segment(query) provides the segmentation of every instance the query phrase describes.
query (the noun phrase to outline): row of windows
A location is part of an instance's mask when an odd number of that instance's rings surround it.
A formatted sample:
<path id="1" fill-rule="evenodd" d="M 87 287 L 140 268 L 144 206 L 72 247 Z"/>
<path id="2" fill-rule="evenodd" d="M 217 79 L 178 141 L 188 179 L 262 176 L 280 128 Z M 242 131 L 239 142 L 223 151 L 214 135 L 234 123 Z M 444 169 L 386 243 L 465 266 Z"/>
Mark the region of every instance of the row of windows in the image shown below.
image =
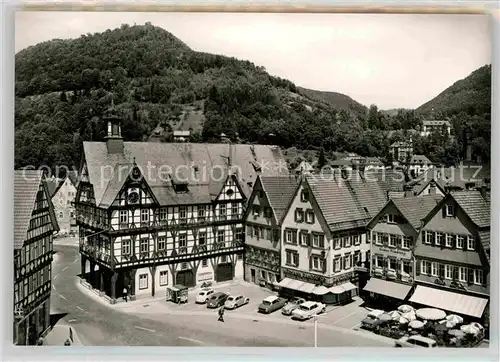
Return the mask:
<path id="1" fill-rule="evenodd" d="M 299 235 L 300 245 L 303 246 L 310 246 L 318 248 L 324 248 L 325 246 L 324 235 L 314 232 L 310 233 L 301 229 L 297 234 L 297 230 L 291 229 L 286 229 L 285 232 L 284 239 L 286 243 L 293 244 L 297 245 L 298 243 L 297 235 Z"/>
<path id="2" fill-rule="evenodd" d="M 362 234 L 356 234 L 352 235 L 348 235 L 334 238 L 333 240 L 333 244 L 335 249 L 348 248 L 354 245 L 356 246 L 361 244 L 362 238 Z"/>
<path id="3" fill-rule="evenodd" d="M 236 204 L 221 204 L 220 203 L 217 216 L 228 216 L 229 213 L 232 216 L 239 216 L 241 212 L 240 203 Z M 151 214 L 151 209 L 142 209 L 140 215 L 140 222 L 151 222 L 154 218 Z M 211 210 L 205 205 L 198 205 L 197 208 L 197 216 L 198 220 L 204 219 L 209 213 L 206 209 Z M 178 215 L 178 220 L 187 220 L 188 216 L 188 206 L 179 206 Z M 129 221 L 129 210 L 121 210 L 119 218 L 121 224 L 127 224 Z M 167 208 L 160 208 L 158 214 L 158 220 L 163 221 L 168 219 L 168 215 Z"/>
<path id="4" fill-rule="evenodd" d="M 269 207 L 262 207 L 258 205 L 253 205 L 252 210 L 253 215 L 256 217 L 261 215 L 262 214 L 267 218 L 271 218 L 273 215 L 272 209 Z"/>
<path id="5" fill-rule="evenodd" d="M 49 251 L 52 250 L 52 236 L 49 235 L 45 237 L 38 240 L 34 241 L 27 245 L 23 246 L 20 256 L 21 260 L 21 265 L 24 265 L 31 261 L 35 260 Z"/>
<path id="6" fill-rule="evenodd" d="M 334 272 L 338 272 L 349 269 L 356 265 L 357 263 L 361 261 L 361 255 L 359 251 L 358 252 L 341 255 L 337 255 L 333 257 L 333 262 Z M 313 255 L 310 259 L 310 269 L 317 271 L 324 271 L 326 266 L 326 259 L 317 255 Z M 285 255 L 286 257 L 285 261 L 287 266 L 299 267 L 299 256 L 298 252 L 291 250 L 286 250 Z"/>
<path id="7" fill-rule="evenodd" d="M 301 208 L 297 208 L 295 211 L 294 217 L 294 221 L 298 223 L 302 223 L 305 222 L 309 224 L 314 224 L 315 220 L 315 215 L 313 210 L 312 209 L 308 209 L 304 210 Z"/>
<path id="8" fill-rule="evenodd" d="M 436 262 L 432 262 L 425 260 L 420 260 L 420 274 L 427 275 L 444 279 L 449 280 L 457 280 L 461 282 L 467 282 L 470 284 L 474 284 L 481 285 L 485 283 L 483 274 L 483 270 L 479 269 L 474 269 L 460 266 L 460 267 L 455 266 L 447 264 L 441 264 Z"/>
<path id="9" fill-rule="evenodd" d="M 382 268 L 387 269 L 392 271 L 396 271 L 398 270 L 402 273 L 407 274 L 411 274 L 412 270 L 412 264 L 410 260 L 401 260 L 399 261 L 395 258 L 390 257 L 386 257 L 379 255 L 375 255 L 373 258 L 374 266 L 377 268 Z"/>
<path id="10" fill-rule="evenodd" d="M 33 229 L 27 232 L 27 240 L 31 240 L 32 239 L 38 237 L 43 234 L 53 231 L 53 226 L 50 222 L 50 224 L 46 224 L 42 226 L 35 229 Z"/>
<path id="11" fill-rule="evenodd" d="M 42 215 L 41 215 L 34 217 L 30 220 L 29 230 L 32 230 L 40 227 L 44 225 L 49 225 L 51 224 L 50 213 L 46 212 Z"/>
<path id="12" fill-rule="evenodd" d="M 475 250 L 475 240 L 474 236 L 468 235 L 459 235 L 448 233 L 436 232 L 427 230 L 423 232 L 423 239 L 424 243 L 429 245 L 444 246 L 451 248 L 463 249 L 466 247 L 467 250 Z"/>
<path id="13" fill-rule="evenodd" d="M 178 236 L 177 243 L 178 253 L 187 253 L 187 234 L 179 234 Z M 140 253 L 150 253 L 150 238 L 140 238 Z M 132 245 L 131 240 L 122 240 L 122 255 L 131 255 L 132 251 L 130 246 Z M 156 251 L 162 251 L 166 249 L 166 236 L 158 236 L 156 244 Z M 206 246 L 207 238 L 206 232 L 199 232 L 197 240 L 199 246 Z M 217 230 L 217 243 L 221 244 L 226 243 L 225 230 Z M 237 228 L 235 235 L 236 240 L 243 241 L 243 232 L 241 228 Z"/>
<path id="14" fill-rule="evenodd" d="M 43 285 L 50 280 L 51 276 L 50 275 L 50 266 L 48 266 L 34 273 L 29 277 L 24 279 L 21 284 L 15 286 L 14 302 L 17 303 L 21 301 L 29 296 L 38 288 Z"/>
<path id="15" fill-rule="evenodd" d="M 251 237 L 255 237 L 258 239 L 264 239 L 272 241 L 279 241 L 279 239 L 280 231 L 277 229 L 273 229 L 265 227 L 254 225 L 247 225 L 247 235 Z"/>
<path id="16" fill-rule="evenodd" d="M 391 247 L 404 249 L 408 250 L 412 248 L 413 244 L 413 237 L 409 236 L 405 236 L 386 233 L 376 232 L 372 232 L 372 238 L 373 242 L 377 245 L 385 245 Z"/>

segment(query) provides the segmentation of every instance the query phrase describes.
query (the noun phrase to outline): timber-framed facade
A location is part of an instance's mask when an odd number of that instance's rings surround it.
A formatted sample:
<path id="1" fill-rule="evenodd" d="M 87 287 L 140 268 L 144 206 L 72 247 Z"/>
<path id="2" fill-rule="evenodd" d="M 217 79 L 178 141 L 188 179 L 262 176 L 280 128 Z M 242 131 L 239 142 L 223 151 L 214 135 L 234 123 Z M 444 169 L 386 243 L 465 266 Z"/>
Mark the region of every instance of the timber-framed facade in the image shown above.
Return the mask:
<path id="1" fill-rule="evenodd" d="M 53 233 L 58 230 L 58 226 L 50 196 L 41 171 L 27 170 L 16 170 L 14 174 L 14 263 L 14 345 L 35 345 L 50 329 L 51 264 L 53 257 Z"/>
<path id="2" fill-rule="evenodd" d="M 131 299 L 143 295 L 156 296 L 159 290 L 177 284 L 194 287 L 208 281 L 215 283 L 243 278 L 244 229 L 243 218 L 251 180 L 257 178 L 257 169 L 244 159 L 266 151 L 252 149 L 252 145 L 171 144 L 163 143 L 122 142 L 119 117 L 108 117 L 108 136 L 106 142 L 85 142 L 80 181 L 75 202 L 79 231 L 82 275 L 92 288 L 96 288 L 113 303 L 122 296 L 125 287 Z M 217 165 L 222 172 L 216 180 L 202 180 L 201 169 L 211 162 L 210 167 Z M 151 176 L 146 164 L 153 162 L 158 166 L 160 161 L 171 168 L 172 172 L 161 176 L 158 171 Z M 103 167 L 111 167 L 113 178 L 103 185 L 101 181 Z M 231 171 L 232 162 L 239 166 L 235 172 Z M 268 155 L 276 156 L 275 149 L 267 151 Z M 180 175 L 175 171 L 175 167 L 184 169 Z"/>

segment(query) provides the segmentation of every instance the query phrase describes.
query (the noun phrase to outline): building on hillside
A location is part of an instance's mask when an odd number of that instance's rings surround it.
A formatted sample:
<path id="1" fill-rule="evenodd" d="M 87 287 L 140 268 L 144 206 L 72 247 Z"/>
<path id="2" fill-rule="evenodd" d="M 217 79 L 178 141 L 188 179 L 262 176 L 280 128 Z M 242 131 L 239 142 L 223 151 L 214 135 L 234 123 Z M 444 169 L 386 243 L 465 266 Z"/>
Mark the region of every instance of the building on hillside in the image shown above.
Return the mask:
<path id="1" fill-rule="evenodd" d="M 391 199 L 386 204 L 368 224 L 370 231 L 370 247 L 371 262 L 370 279 L 363 290 L 369 293 L 368 300 L 380 305 L 387 304 L 395 305 L 407 299 L 414 282 L 413 266 L 414 262 L 413 251 L 421 225 L 421 219 L 428 215 L 443 197 L 438 195 L 420 197 L 408 197 Z"/>
<path id="2" fill-rule="evenodd" d="M 404 141 L 394 142 L 390 147 L 390 153 L 392 157 L 393 162 L 397 164 L 406 164 L 410 160 L 413 155 L 413 143 L 411 137 L 409 141 Z"/>
<path id="3" fill-rule="evenodd" d="M 413 188 L 413 193 L 418 196 L 422 195 L 431 194 L 435 192 L 443 194 L 451 191 L 477 190 L 485 187 L 490 189 L 490 181 L 491 173 L 490 165 L 461 165 L 457 167 L 440 168 L 436 167 L 428 170 L 419 178 Z"/>
<path id="4" fill-rule="evenodd" d="M 433 167 L 433 165 L 431 161 L 424 155 L 413 155 L 408 165 L 409 174 L 411 178 L 417 178 L 429 169 Z"/>
<path id="5" fill-rule="evenodd" d="M 280 243 L 281 239 L 281 221 L 288 205 L 295 192 L 300 178 L 295 176 L 275 177 L 263 177 L 259 176 L 256 182 L 249 200 L 245 217 L 246 232 L 245 245 L 245 280 L 255 284 L 271 287 L 280 279 L 281 269 Z"/>
<path id="6" fill-rule="evenodd" d="M 477 191 L 448 192 L 441 201 L 423 220 L 423 224 L 415 250 L 415 276 L 416 288 L 409 301 L 417 305 L 437 308 L 463 316 L 467 320 L 489 322 L 482 319 L 489 300 L 490 242 L 490 203 L 483 193 Z"/>
<path id="7" fill-rule="evenodd" d="M 34 345 L 50 330 L 51 265 L 53 257 L 53 233 L 59 230 L 47 186 L 44 180 L 42 171 L 28 170 L 15 170 L 14 175 L 14 328 L 14 345 Z"/>
<path id="8" fill-rule="evenodd" d="M 363 267 L 369 270 L 369 245 L 366 237 L 368 221 L 377 213 L 387 200 L 386 192 L 378 181 L 365 180 L 360 172 L 344 180 L 342 173 L 337 172 L 334 179 L 311 175 L 302 179 L 284 215 L 282 225 L 283 234 L 281 244 L 282 279 L 278 284 L 283 294 L 301 295 L 311 299 L 319 299 L 326 303 L 335 304 L 348 300 L 357 292 L 358 276 L 357 267 Z"/>
<path id="9" fill-rule="evenodd" d="M 121 136 L 120 120 L 111 108 L 105 116 L 108 126 L 108 135 L 105 142 L 83 142 L 84 151 L 76 200 L 77 220 L 79 227 L 82 271 L 92 287 L 96 287 L 113 303 L 126 286 L 132 299 L 139 295 L 154 295 L 157 290 L 176 284 L 192 287 L 206 281 L 218 282 L 243 278 L 243 263 L 244 241 L 243 216 L 246 203 L 258 174 L 265 176 L 278 176 L 288 173 L 286 163 L 279 149 L 272 146 L 249 145 L 169 143 L 124 142 Z"/>
<path id="10" fill-rule="evenodd" d="M 174 130 L 173 132 L 173 136 L 174 142 L 189 142 L 190 137 L 191 133 L 188 129 L 187 131 L 181 130 Z"/>
<path id="11" fill-rule="evenodd" d="M 77 232 L 76 219 L 74 204 L 78 182 L 78 174 L 74 171 L 70 171 L 64 179 L 58 179 L 47 181 L 52 202 L 53 203 L 61 235 Z"/>
<path id="12" fill-rule="evenodd" d="M 348 170 L 353 170 L 354 168 L 354 161 L 350 159 L 339 159 L 331 161 L 328 162 L 328 166 L 332 169 L 337 170 L 335 169 Z"/>
<path id="13" fill-rule="evenodd" d="M 364 170 L 377 170 L 379 171 L 387 169 L 385 165 L 380 158 L 376 157 L 365 157 L 361 162 L 362 165 Z"/>
<path id="14" fill-rule="evenodd" d="M 449 135 L 451 135 L 451 125 L 449 121 L 445 120 L 424 120 L 422 124 L 420 135 L 426 137 L 424 136 L 428 136 L 432 133 L 437 132 L 444 131 Z"/>

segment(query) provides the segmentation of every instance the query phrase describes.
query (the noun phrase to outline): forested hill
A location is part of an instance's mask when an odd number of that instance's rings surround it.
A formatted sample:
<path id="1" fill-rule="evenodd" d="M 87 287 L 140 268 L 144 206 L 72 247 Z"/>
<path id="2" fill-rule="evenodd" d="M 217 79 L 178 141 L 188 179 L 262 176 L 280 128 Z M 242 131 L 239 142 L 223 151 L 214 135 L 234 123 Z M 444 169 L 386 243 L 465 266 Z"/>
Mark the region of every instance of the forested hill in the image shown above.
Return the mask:
<path id="1" fill-rule="evenodd" d="M 16 101 L 15 124 L 16 166 L 30 165 L 79 164 L 81 140 L 102 140 L 105 134 L 105 127 L 100 118 L 103 112 L 110 104 L 111 94 L 117 107 L 123 114 L 124 122 L 122 129 L 125 140 L 147 140 L 151 135 L 160 133 L 160 140 L 170 141 L 173 129 L 191 129 L 195 130 L 194 141 L 216 142 L 222 132 L 234 141 L 258 143 L 273 143 L 286 147 L 339 149 L 353 143 L 350 133 L 359 136 L 365 114 L 362 107 L 350 107 L 348 101 L 333 106 L 328 102 L 299 91 L 291 81 L 269 75 L 264 68 L 243 60 L 193 51 L 187 45 L 165 30 L 147 23 L 139 26 L 123 25 L 119 28 L 101 33 L 83 35 L 77 39 L 48 41 L 25 49 L 16 54 Z"/>
<path id="2" fill-rule="evenodd" d="M 458 114 L 462 112 L 479 115 L 487 114 L 491 114 L 491 65 L 486 65 L 474 71 L 466 78 L 459 80 L 435 97 L 416 109 L 416 112 L 421 115 L 441 114 L 448 115 Z"/>
<path id="3" fill-rule="evenodd" d="M 333 108 L 346 109 L 351 110 L 358 114 L 365 114 L 369 111 L 367 107 L 359 103 L 347 95 L 335 92 L 323 91 L 314 90 L 301 87 L 298 88 L 299 93 L 313 99 L 328 102 Z"/>

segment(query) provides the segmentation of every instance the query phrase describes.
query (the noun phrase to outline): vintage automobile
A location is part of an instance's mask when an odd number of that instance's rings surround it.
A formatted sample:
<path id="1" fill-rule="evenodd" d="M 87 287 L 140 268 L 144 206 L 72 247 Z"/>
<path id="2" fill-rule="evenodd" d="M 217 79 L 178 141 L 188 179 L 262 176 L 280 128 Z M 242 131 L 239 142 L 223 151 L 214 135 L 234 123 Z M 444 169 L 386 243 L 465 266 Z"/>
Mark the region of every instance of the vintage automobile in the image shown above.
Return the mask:
<path id="1" fill-rule="evenodd" d="M 287 302 L 286 298 L 282 298 L 274 296 L 270 296 L 266 298 L 262 301 L 262 302 L 258 307 L 258 311 L 261 313 L 269 314 L 283 307 Z"/>
<path id="2" fill-rule="evenodd" d="M 249 303 L 249 298 L 244 296 L 240 294 L 241 295 L 236 295 L 234 296 L 230 295 L 226 300 L 224 304 L 225 309 L 235 309 Z"/>
<path id="3" fill-rule="evenodd" d="M 203 304 L 207 302 L 211 295 L 215 293 L 214 289 L 210 288 L 204 288 L 206 289 L 202 289 L 198 294 L 195 299 L 195 302 L 199 304 Z"/>
<path id="4" fill-rule="evenodd" d="M 223 306 L 229 295 L 226 293 L 220 292 L 216 292 L 211 295 L 207 301 L 207 308 L 219 308 L 217 307 Z"/>
<path id="5" fill-rule="evenodd" d="M 430 338 L 424 337 L 420 335 L 415 335 L 413 336 L 405 336 L 395 341 L 395 347 L 414 347 L 429 348 L 433 348 L 437 347 L 437 344 L 435 340 Z"/>
<path id="6" fill-rule="evenodd" d="M 293 310 L 297 309 L 302 303 L 306 302 L 305 298 L 295 297 L 292 299 L 282 308 L 281 313 L 284 315 L 291 315 Z"/>
<path id="7" fill-rule="evenodd" d="M 385 323 L 385 322 L 378 318 L 381 315 L 385 313 L 383 310 L 372 310 L 361 322 L 361 328 L 368 330 L 374 330 L 379 326 Z"/>
<path id="8" fill-rule="evenodd" d="M 302 320 L 306 320 L 311 318 L 316 315 L 326 312 L 326 306 L 319 302 L 314 302 L 308 301 L 299 305 L 299 307 L 292 311 L 292 319 Z"/>

